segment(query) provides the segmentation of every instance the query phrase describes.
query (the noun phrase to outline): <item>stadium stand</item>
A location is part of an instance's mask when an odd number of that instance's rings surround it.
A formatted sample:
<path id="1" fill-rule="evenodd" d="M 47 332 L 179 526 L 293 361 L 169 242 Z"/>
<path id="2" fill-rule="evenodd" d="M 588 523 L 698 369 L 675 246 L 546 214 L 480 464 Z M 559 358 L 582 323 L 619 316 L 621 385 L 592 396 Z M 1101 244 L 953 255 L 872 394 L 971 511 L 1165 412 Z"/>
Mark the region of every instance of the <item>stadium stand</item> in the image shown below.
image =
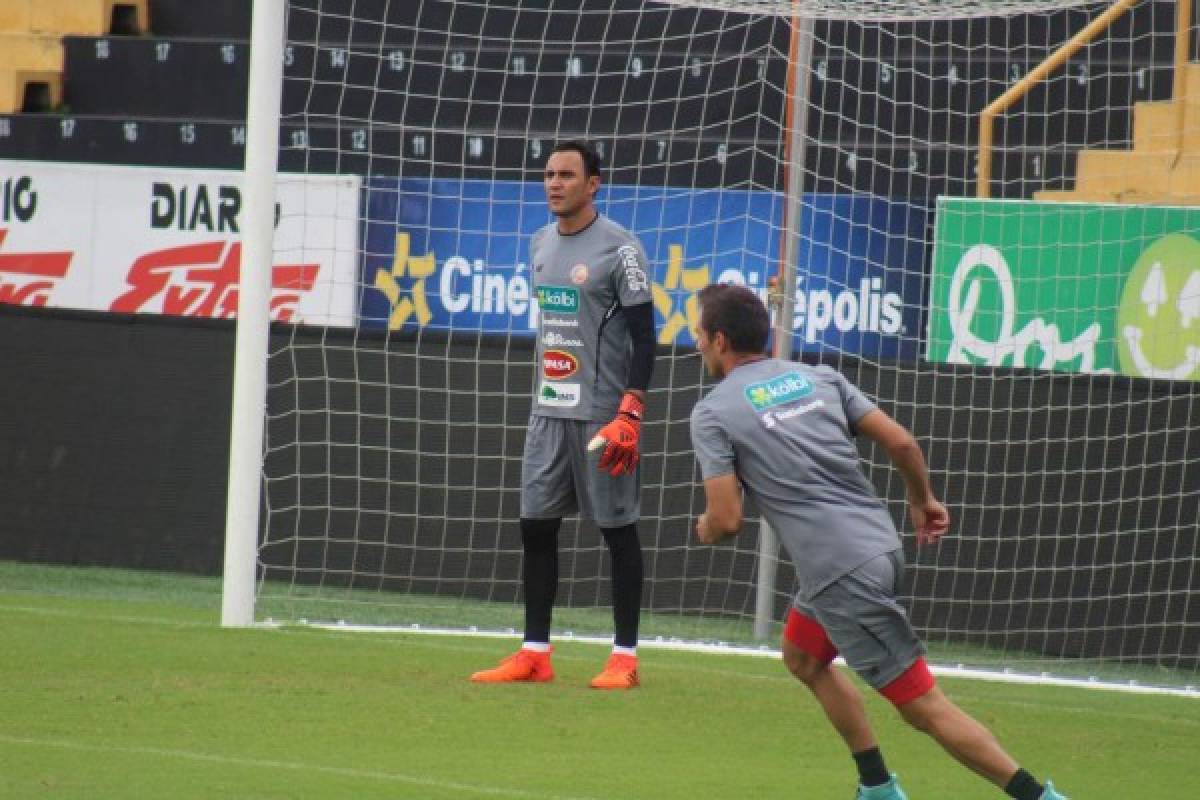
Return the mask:
<path id="1" fill-rule="evenodd" d="M 526 179 L 540 168 L 538 143 L 586 132 L 602 145 L 615 182 L 780 186 L 780 138 L 787 49 L 785 29 L 767 20 L 721 30 L 719 11 L 614 15 L 611 24 L 586 31 L 571 14 L 549 14 L 513 3 L 455 6 L 370 0 L 294 0 L 289 5 L 280 166 L 288 170 L 424 175 Z M 63 92 L 44 66 L 0 73 L 0 99 L 9 98 L 8 116 L 0 116 L 0 154 L 6 157 L 192 167 L 240 168 L 243 157 L 250 7 L 239 0 L 145 0 L 22 4 L 0 23 L 12 29 L 55 6 L 89 6 L 88 25 L 107 12 L 112 30 L 153 34 L 123 37 L 93 30 L 63 38 Z M 979 19 L 924 24 L 929 30 L 819 21 L 809 117 L 809 191 L 865 191 L 918 198 L 971 194 L 978 114 L 947 114 L 935 92 L 962 91 L 977 112 L 1087 19 L 1066 11 L 1030 19 L 1006 32 L 1002 43 Z M 1170 97 L 1171 52 L 1150 48 L 1139 74 L 1097 72 L 1075 77 L 1068 72 L 1036 89 L 1023 101 L 1026 112 L 999 120 L 994 176 L 999 196 L 1030 196 L 1036 188 L 1061 189 L 1071 185 L 1080 148 L 1128 147 L 1135 140 L 1133 106 Z M 1170 27 L 1170 20 L 1144 15 L 1113 30 L 1112 64 L 1128 61 L 1119 51 Z M 57 63 L 53 42 L 38 38 L 9 49 Z M 655 79 L 632 80 L 624 67 L 632 56 L 642 59 Z M 1080 187 L 1087 186 L 1088 163 L 1120 156 L 1088 151 L 1082 158 Z M 889 69 L 863 69 L 862 52 L 878 53 Z M 716 52 L 709 64 L 685 63 L 686 52 Z M 666 141 L 671 147 L 670 166 L 655 157 Z M 1139 119 L 1168 112 L 1139 106 Z M 958 83 L 930 80 L 953 71 Z"/>
<path id="2" fill-rule="evenodd" d="M 148 29 L 148 0 L 7 0 L 0 12 L 0 113 L 37 112 L 58 109 L 63 101 L 64 62 L 62 36 L 70 34 L 106 35 L 145 33 Z"/>
<path id="3" fill-rule="evenodd" d="M 1193 63 L 1188 66 L 1187 91 L 1183 101 L 1183 127 L 1176 139 L 1177 100 L 1137 102 L 1134 107 L 1132 149 L 1087 148 L 1079 153 L 1074 188 L 1069 190 L 1036 192 L 1035 199 L 1052 201 L 1139 203 L 1157 203 L 1175 205 L 1200 205 L 1200 64 Z"/>

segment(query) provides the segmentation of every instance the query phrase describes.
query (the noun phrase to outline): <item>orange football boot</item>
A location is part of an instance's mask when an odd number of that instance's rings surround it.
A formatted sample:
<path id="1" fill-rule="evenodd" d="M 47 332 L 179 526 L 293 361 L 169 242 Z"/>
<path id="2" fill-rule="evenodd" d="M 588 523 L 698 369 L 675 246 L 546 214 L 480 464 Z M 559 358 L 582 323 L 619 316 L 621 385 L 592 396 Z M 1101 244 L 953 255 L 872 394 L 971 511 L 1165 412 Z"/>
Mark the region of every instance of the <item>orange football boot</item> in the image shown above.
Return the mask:
<path id="1" fill-rule="evenodd" d="M 523 648 L 506 658 L 495 668 L 479 671 L 471 675 L 470 680 L 474 682 L 493 683 L 518 682 L 547 682 L 553 680 L 554 674 L 550 659 L 550 652 L 539 652 Z"/>
<path id="2" fill-rule="evenodd" d="M 613 653 L 609 658 L 603 671 L 590 682 L 589 687 L 599 689 L 630 689 L 639 686 L 638 667 L 637 656 Z"/>

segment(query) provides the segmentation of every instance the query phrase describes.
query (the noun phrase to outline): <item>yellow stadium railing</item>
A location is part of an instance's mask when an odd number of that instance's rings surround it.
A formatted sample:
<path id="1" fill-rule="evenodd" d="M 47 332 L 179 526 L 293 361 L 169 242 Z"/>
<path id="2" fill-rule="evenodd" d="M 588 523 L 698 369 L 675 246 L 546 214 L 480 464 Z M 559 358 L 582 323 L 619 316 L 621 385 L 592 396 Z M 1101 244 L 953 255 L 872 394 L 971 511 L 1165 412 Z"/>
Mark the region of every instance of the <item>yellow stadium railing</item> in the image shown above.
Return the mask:
<path id="1" fill-rule="evenodd" d="M 1080 49 L 1091 42 L 1140 0 L 1119 0 L 1088 24 L 1033 70 L 1018 81 L 983 110 L 980 117 L 977 174 L 977 198 L 989 198 L 993 159 L 995 117 L 1006 111 L 1021 99 L 1035 86 L 1044 80 Z M 1191 6 L 1194 0 L 1178 0 L 1175 66 L 1173 93 L 1178 101 L 1176 123 L 1177 143 L 1183 138 L 1183 113 L 1191 20 Z"/>

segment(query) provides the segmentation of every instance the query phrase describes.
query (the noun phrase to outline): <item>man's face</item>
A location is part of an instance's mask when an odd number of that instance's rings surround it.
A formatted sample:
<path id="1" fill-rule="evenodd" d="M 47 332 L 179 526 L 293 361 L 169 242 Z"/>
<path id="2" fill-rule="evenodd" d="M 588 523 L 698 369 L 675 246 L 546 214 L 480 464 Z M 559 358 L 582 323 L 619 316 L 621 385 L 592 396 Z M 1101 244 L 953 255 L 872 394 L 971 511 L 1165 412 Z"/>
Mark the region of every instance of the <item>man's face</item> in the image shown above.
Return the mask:
<path id="1" fill-rule="evenodd" d="M 581 153 L 570 151 L 552 153 L 547 162 L 544 179 L 544 186 L 550 211 L 558 217 L 571 217 L 591 205 L 594 193 L 599 187 L 599 176 L 587 177 Z"/>

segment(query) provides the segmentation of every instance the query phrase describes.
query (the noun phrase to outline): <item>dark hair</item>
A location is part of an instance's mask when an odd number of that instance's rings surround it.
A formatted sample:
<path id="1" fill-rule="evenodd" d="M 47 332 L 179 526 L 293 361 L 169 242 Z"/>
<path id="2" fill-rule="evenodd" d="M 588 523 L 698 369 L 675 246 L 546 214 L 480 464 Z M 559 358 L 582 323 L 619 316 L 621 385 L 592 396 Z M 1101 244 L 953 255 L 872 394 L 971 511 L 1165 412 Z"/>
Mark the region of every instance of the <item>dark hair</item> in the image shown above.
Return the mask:
<path id="1" fill-rule="evenodd" d="M 747 287 L 731 284 L 710 284 L 699 291 L 697 296 L 701 311 L 699 324 L 710 338 L 719 332 L 725 334 L 733 351 L 740 353 L 764 353 L 770 332 L 770 321 L 768 312 L 760 298 Z"/>
<path id="2" fill-rule="evenodd" d="M 568 140 L 557 143 L 553 149 L 552 153 L 569 152 L 575 152 L 579 154 L 582 160 L 586 177 L 601 176 L 601 158 L 591 144 L 583 140 Z"/>

